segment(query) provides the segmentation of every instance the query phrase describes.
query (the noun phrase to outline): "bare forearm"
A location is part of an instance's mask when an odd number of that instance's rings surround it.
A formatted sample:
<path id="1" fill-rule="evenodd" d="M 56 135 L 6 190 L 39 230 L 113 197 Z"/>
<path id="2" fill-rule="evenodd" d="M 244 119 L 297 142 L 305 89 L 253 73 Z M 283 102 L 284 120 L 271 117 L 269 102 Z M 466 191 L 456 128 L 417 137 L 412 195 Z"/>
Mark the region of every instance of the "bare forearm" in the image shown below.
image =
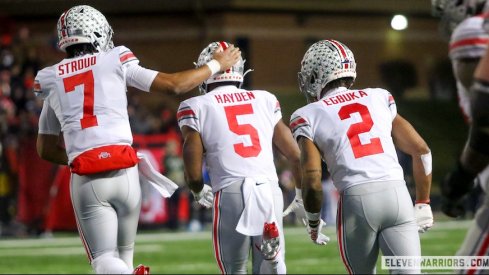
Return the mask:
<path id="1" fill-rule="evenodd" d="M 186 179 L 187 184 L 191 191 L 195 192 L 193 193 L 198 193 L 203 189 L 204 183 L 202 178 L 198 179 L 189 179 L 187 176 Z"/>
<path id="2" fill-rule="evenodd" d="M 202 66 L 202 67 L 195 69 L 169 74 L 159 72 L 153 82 L 151 86 L 150 91 L 155 92 L 160 92 L 176 94 L 180 94 L 185 93 L 191 90 L 196 87 L 207 79 L 211 76 L 211 71 L 208 66 Z"/>
<path id="3" fill-rule="evenodd" d="M 304 207 L 306 211 L 312 213 L 316 213 L 320 212 L 323 198 L 322 186 L 321 183 L 321 171 L 315 170 L 306 170 L 303 174 L 302 188 L 302 192 Z"/>
<path id="4" fill-rule="evenodd" d="M 49 135 L 39 134 L 37 140 L 37 144 L 36 144 L 38 155 L 43 159 L 57 164 L 64 165 L 68 165 L 68 157 L 65 149 L 62 145 L 62 140 L 61 136 L 57 135 Z"/>
<path id="5" fill-rule="evenodd" d="M 41 155 L 41 159 L 42 158 L 53 163 L 61 165 L 67 165 L 68 163 L 68 158 L 66 152 L 64 148 L 60 146 L 58 146 L 52 150 L 48 153 L 47 152 Z"/>
<path id="6" fill-rule="evenodd" d="M 431 173 L 427 175 L 423 164 L 420 157 L 413 157 L 413 175 L 415 183 L 416 189 L 416 201 L 429 201 L 430 197 L 431 184 L 432 180 L 432 175 Z"/>

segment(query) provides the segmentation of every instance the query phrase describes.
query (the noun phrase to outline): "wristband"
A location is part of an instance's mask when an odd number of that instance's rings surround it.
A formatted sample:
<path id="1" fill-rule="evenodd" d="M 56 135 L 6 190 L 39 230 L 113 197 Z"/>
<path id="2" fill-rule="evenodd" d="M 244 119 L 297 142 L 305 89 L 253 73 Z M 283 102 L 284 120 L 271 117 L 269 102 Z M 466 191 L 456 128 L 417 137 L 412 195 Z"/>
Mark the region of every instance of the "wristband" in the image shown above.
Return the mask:
<path id="1" fill-rule="evenodd" d="M 206 64 L 209 68 L 211 71 L 211 76 L 215 74 L 221 70 L 221 68 L 220 64 L 217 60 L 213 59 L 212 60 L 206 63 Z"/>
<path id="2" fill-rule="evenodd" d="M 432 173 L 432 158 L 431 151 L 426 154 L 424 154 L 420 156 L 421 160 L 425 173 L 426 177 L 427 176 Z"/>
<path id="3" fill-rule="evenodd" d="M 426 199 L 428 200 L 417 200 L 416 199 L 415 204 L 430 204 L 430 199 Z"/>
<path id="4" fill-rule="evenodd" d="M 298 198 L 302 199 L 302 193 L 301 189 L 296 187 L 295 190 L 296 197 L 300 197 Z"/>
<path id="5" fill-rule="evenodd" d="M 320 218 L 320 213 L 312 213 L 305 211 L 305 215 L 308 221 L 318 221 Z"/>

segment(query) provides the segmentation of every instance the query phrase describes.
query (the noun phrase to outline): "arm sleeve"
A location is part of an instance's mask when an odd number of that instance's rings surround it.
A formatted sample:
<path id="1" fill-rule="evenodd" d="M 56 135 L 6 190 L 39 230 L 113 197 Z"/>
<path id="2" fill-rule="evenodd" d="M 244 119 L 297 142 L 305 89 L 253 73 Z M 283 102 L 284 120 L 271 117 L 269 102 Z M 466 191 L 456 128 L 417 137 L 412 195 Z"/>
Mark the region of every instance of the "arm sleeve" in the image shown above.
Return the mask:
<path id="1" fill-rule="evenodd" d="M 200 125 L 198 122 L 199 119 L 197 115 L 198 113 L 196 106 L 191 104 L 190 104 L 187 99 L 186 101 L 182 102 L 179 107 L 177 113 L 177 118 L 180 129 L 182 129 L 183 126 L 187 126 L 191 128 L 200 133 L 201 132 Z"/>
<path id="2" fill-rule="evenodd" d="M 34 83 L 33 91 L 37 98 L 44 99 L 48 97 L 49 93 L 49 88 L 42 84 L 42 79 L 48 78 L 47 77 L 48 74 L 47 74 L 46 70 L 43 70 L 39 71 L 35 78 Z"/>
<path id="3" fill-rule="evenodd" d="M 303 136 L 313 141 L 312 128 L 310 124 L 304 117 L 299 114 L 295 113 L 293 113 L 291 117 L 290 124 L 290 128 L 292 132 L 293 136 L 296 140 L 300 137 L 298 136 Z"/>
<path id="4" fill-rule="evenodd" d="M 128 86 L 136 88 L 143 91 L 149 92 L 152 83 L 156 76 L 158 72 L 153 70 L 147 69 L 142 67 L 137 64 L 133 64 L 127 68 L 126 77 L 126 83 Z"/>
<path id="5" fill-rule="evenodd" d="M 140 90 L 148 92 L 150 89 L 152 83 L 158 72 L 156 71 L 144 68 L 139 65 L 139 59 L 135 56 L 131 50 L 124 46 L 119 46 L 119 59 L 125 73 L 126 79 L 126 85 L 132 87 L 136 88 Z"/>
<path id="6" fill-rule="evenodd" d="M 280 104 L 275 95 L 271 94 L 271 102 L 273 109 L 274 114 L 273 112 L 274 125 L 276 125 L 282 118 L 281 108 Z"/>
<path id="7" fill-rule="evenodd" d="M 397 114 L 397 108 L 396 103 L 393 96 L 392 97 L 391 93 L 386 91 L 387 97 L 387 101 L 388 107 L 391 113 L 391 117 L 393 121 L 396 116 Z"/>
<path id="8" fill-rule="evenodd" d="M 38 129 L 39 134 L 59 135 L 61 131 L 61 126 L 59 121 L 55 114 L 54 110 L 49 106 L 48 101 L 44 101 L 43 107 L 40 115 L 39 122 L 39 131 Z"/>

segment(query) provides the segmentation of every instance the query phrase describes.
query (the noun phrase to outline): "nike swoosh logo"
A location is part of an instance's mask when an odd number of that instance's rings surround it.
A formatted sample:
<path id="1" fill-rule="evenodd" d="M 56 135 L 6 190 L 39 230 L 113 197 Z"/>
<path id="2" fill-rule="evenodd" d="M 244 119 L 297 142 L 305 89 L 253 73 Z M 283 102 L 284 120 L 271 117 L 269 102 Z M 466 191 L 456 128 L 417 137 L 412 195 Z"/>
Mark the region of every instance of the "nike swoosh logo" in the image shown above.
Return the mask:
<path id="1" fill-rule="evenodd" d="M 266 183 L 264 182 L 257 182 L 256 185 L 257 186 L 264 184 Z"/>

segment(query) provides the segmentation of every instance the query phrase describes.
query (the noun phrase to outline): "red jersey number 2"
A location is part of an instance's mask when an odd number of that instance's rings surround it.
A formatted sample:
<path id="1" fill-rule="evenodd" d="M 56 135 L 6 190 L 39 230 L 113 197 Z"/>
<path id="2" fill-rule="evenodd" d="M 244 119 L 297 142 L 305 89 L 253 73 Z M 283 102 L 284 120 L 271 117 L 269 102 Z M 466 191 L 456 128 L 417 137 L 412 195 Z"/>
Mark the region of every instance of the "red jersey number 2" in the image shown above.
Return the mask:
<path id="1" fill-rule="evenodd" d="M 75 91 L 75 86 L 83 85 L 83 92 L 84 90 L 83 99 L 83 116 L 80 120 L 82 130 L 83 129 L 91 127 L 98 126 L 97 118 L 94 114 L 94 79 L 93 74 L 91 70 L 85 72 L 68 77 L 63 79 L 64 88 L 66 93 Z"/>
<path id="2" fill-rule="evenodd" d="M 250 124 L 239 124 L 237 118 L 240 115 L 244 115 L 253 114 L 254 112 L 251 104 L 241 104 L 243 105 L 228 106 L 224 107 L 225 112 L 229 127 L 231 131 L 238 135 L 249 135 L 251 142 L 251 146 L 246 146 L 242 143 L 238 143 L 234 144 L 234 149 L 237 154 L 245 158 L 252 157 L 256 157 L 261 152 L 261 148 L 259 136 L 257 130 Z"/>
<path id="3" fill-rule="evenodd" d="M 362 121 L 351 125 L 348 130 L 347 133 L 355 158 L 360 158 L 366 156 L 382 153 L 384 152 L 380 139 L 378 137 L 370 139 L 370 143 L 362 144 L 359 137 L 359 134 L 366 133 L 370 131 L 374 123 L 372 120 L 370 113 L 367 106 L 357 103 L 353 103 L 341 107 L 338 113 L 339 117 L 343 120 L 350 118 L 352 113 L 359 113 L 361 117 Z"/>

